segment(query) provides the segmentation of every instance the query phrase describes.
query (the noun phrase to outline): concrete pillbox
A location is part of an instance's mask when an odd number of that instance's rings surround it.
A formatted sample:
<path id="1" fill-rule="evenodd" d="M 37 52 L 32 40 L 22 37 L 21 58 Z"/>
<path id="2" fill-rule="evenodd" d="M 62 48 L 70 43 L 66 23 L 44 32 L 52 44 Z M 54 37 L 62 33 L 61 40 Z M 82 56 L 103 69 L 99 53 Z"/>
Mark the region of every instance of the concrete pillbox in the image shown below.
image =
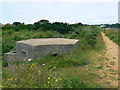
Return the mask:
<path id="1" fill-rule="evenodd" d="M 20 41 L 16 42 L 16 53 L 14 52 L 10 52 L 5 54 L 5 58 L 8 62 L 15 61 L 28 61 L 29 59 L 33 60 L 38 59 L 40 59 L 45 56 L 49 54 L 62 54 L 69 53 L 73 51 L 75 51 L 75 50 L 79 45 L 79 40 L 73 39 L 57 38 L 45 38 L 43 39 L 32 39 Z"/>

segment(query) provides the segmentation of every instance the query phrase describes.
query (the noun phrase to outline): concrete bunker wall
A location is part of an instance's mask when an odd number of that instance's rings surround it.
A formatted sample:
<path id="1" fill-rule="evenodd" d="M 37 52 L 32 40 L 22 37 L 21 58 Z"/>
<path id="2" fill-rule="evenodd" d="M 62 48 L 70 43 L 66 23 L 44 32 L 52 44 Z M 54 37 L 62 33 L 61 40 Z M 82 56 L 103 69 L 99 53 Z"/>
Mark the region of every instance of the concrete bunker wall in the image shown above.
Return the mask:
<path id="1" fill-rule="evenodd" d="M 16 43 L 16 48 L 17 56 L 16 57 L 17 61 L 25 61 L 29 59 L 29 58 L 33 59 L 34 56 L 33 55 L 34 51 L 33 53 L 33 47 L 30 45 L 22 43 Z"/>
<path id="2" fill-rule="evenodd" d="M 34 46 L 34 50 L 33 53 L 34 51 L 33 55 L 34 53 L 34 58 L 32 59 L 36 59 L 41 58 L 49 54 L 63 54 L 72 52 L 76 50 L 76 48 L 78 48 L 80 44 L 79 40 L 78 42 L 77 42 L 74 44 L 65 44 L 51 45 L 42 45 Z"/>
<path id="3" fill-rule="evenodd" d="M 17 57 L 16 51 L 10 51 L 12 52 L 5 53 L 4 58 L 6 60 L 9 62 L 16 61 L 16 57 Z"/>
<path id="4" fill-rule="evenodd" d="M 75 43 L 74 46 L 74 50 L 76 50 L 80 45 L 80 41 L 79 41 Z"/>
<path id="5" fill-rule="evenodd" d="M 45 45 L 35 46 L 34 49 L 34 59 L 42 58 L 43 57 L 49 54 L 62 54 L 72 52 L 74 49 L 74 45 L 70 44 L 68 45 Z"/>

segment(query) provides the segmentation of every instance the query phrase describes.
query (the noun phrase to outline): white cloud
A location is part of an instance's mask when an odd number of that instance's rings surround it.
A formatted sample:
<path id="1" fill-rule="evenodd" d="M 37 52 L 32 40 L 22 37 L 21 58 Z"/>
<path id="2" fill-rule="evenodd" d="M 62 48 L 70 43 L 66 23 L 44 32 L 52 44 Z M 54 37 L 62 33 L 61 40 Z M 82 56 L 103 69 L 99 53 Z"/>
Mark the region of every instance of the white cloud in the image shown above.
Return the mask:
<path id="1" fill-rule="evenodd" d="M 0 0 L 0 2 L 80 2 L 78 3 L 87 2 L 119 2 L 119 0 Z"/>

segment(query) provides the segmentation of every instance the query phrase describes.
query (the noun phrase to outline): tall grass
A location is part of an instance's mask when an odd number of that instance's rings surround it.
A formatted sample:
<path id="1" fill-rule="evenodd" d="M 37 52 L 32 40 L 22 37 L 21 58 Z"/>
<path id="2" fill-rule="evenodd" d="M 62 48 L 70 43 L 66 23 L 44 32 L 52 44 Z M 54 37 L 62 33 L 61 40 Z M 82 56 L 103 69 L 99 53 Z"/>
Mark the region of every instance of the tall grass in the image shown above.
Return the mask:
<path id="1" fill-rule="evenodd" d="M 111 40 L 120 46 L 120 38 L 119 40 L 120 36 L 119 33 L 120 35 L 120 30 L 118 29 L 105 29 L 104 31 L 105 35 L 109 37 L 110 41 Z"/>

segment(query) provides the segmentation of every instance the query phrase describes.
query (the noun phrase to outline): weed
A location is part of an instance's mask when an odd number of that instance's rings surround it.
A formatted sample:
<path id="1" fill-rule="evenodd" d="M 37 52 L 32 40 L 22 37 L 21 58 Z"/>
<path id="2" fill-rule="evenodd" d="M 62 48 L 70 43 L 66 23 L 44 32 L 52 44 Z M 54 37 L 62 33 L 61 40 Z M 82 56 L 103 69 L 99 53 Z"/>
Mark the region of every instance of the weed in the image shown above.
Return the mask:
<path id="1" fill-rule="evenodd" d="M 8 66 L 8 62 L 6 60 L 2 60 L 2 66 L 7 67 Z"/>
<path id="2" fill-rule="evenodd" d="M 110 65 L 115 65 L 115 62 L 110 62 Z"/>
<path id="3" fill-rule="evenodd" d="M 101 69 L 102 69 L 102 66 L 99 66 L 96 68 Z"/>
<path id="4" fill-rule="evenodd" d="M 62 87 L 67 88 L 87 88 L 88 86 L 84 81 L 79 78 L 75 77 L 71 77 L 67 78 L 68 79 L 64 82 L 64 86 Z"/>

